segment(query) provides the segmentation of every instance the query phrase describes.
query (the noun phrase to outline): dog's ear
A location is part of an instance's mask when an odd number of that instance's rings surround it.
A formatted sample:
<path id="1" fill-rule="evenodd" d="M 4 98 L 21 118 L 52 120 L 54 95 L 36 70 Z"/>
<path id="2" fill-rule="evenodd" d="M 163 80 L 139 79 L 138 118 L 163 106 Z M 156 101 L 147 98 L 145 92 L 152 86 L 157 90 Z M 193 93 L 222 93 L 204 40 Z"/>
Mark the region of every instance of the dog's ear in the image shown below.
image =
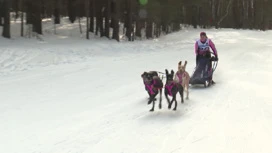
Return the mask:
<path id="1" fill-rule="evenodd" d="M 145 72 L 140 76 L 142 77 L 146 76 L 147 72 Z"/>
<path id="2" fill-rule="evenodd" d="M 185 61 L 184 67 L 186 67 L 187 63 L 187 61 Z"/>
<path id="3" fill-rule="evenodd" d="M 167 69 L 165 69 L 166 75 L 170 74 L 169 73 Z"/>
<path id="4" fill-rule="evenodd" d="M 181 60 L 178 64 L 179 67 L 182 63 L 182 62 Z"/>
<path id="5" fill-rule="evenodd" d="M 172 69 L 171 71 L 171 75 L 174 75 L 174 71 Z"/>

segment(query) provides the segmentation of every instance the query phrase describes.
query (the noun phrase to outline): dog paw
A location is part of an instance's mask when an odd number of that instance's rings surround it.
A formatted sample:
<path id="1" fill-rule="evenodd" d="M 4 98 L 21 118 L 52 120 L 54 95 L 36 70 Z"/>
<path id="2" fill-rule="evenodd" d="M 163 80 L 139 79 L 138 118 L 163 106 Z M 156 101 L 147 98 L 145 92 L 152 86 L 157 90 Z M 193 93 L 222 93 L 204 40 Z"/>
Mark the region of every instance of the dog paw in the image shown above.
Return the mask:
<path id="1" fill-rule="evenodd" d="M 174 108 L 173 111 L 176 111 L 176 108 Z"/>
<path id="2" fill-rule="evenodd" d="M 151 109 L 150 112 L 153 112 L 154 110 L 155 109 Z"/>
<path id="3" fill-rule="evenodd" d="M 162 107 L 161 103 L 159 106 L 159 109 L 163 108 Z"/>

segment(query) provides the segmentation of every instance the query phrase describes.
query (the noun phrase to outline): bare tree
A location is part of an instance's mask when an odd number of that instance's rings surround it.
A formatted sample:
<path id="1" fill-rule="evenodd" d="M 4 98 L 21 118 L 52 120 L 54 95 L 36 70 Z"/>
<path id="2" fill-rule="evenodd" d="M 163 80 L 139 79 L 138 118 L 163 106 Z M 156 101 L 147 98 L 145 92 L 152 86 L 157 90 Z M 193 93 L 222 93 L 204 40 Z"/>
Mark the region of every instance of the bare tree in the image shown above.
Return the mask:
<path id="1" fill-rule="evenodd" d="M 112 0 L 112 9 L 113 7 L 112 14 L 112 18 L 113 30 L 113 34 L 112 38 L 118 41 L 120 41 L 119 34 L 119 1 L 117 0 Z"/>
<path id="2" fill-rule="evenodd" d="M 90 0 L 86 0 L 86 13 L 87 17 L 86 24 L 86 39 L 89 39 L 89 22 L 90 8 Z"/>
<path id="3" fill-rule="evenodd" d="M 95 9 L 95 1 L 97 0 L 91 0 L 90 3 L 90 32 L 94 32 L 94 28 L 95 14 L 96 10 Z"/>
<path id="4" fill-rule="evenodd" d="M 225 15 L 220 18 L 217 24 L 217 27 L 219 27 L 221 23 L 229 14 L 230 7 L 233 1 L 234 0 L 229 0 L 229 1 L 226 11 Z"/>
<path id="5" fill-rule="evenodd" d="M 21 37 L 25 36 L 24 35 L 24 7 L 25 3 L 24 5 L 24 0 L 21 0 L 21 5 L 20 3 L 21 7 Z"/>
<path id="6" fill-rule="evenodd" d="M 104 5 L 106 5 L 105 18 L 105 36 L 108 38 L 110 38 L 110 27 L 111 13 L 111 0 L 106 0 L 106 4 Z"/>
<path id="7" fill-rule="evenodd" d="M 3 10 L 4 21 L 3 30 L 2 36 L 6 38 L 11 38 L 10 33 L 10 0 L 2 0 L 3 8 L 2 6 Z"/>
<path id="8" fill-rule="evenodd" d="M 3 0 L 0 0 L 0 26 L 3 26 L 3 22 L 4 12 L 3 4 Z"/>

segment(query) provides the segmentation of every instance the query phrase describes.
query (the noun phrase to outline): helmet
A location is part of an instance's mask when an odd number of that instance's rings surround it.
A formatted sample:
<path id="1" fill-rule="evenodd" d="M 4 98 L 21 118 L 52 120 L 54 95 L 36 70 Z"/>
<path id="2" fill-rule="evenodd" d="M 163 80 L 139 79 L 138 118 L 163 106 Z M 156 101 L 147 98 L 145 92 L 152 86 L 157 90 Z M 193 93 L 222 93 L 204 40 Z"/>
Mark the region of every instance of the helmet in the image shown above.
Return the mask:
<path id="1" fill-rule="evenodd" d="M 201 32 L 200 35 L 201 36 L 207 36 L 205 32 Z"/>

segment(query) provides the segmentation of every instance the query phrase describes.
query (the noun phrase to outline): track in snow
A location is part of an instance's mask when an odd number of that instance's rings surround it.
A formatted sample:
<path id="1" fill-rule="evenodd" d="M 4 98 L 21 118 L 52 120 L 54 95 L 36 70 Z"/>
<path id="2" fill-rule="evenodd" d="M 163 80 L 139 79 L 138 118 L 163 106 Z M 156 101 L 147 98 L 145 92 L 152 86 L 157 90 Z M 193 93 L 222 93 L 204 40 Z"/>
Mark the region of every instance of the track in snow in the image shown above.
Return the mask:
<path id="1" fill-rule="evenodd" d="M 178 107 L 176 112 L 167 109 L 166 101 L 163 97 L 163 109 L 159 111 L 157 103 L 153 113 L 149 112 L 151 105 L 147 105 L 147 95 L 144 89 L 140 76 L 143 71 L 152 70 L 177 69 L 178 60 L 188 60 L 187 71 L 191 74 L 195 65 L 195 58 L 193 53 L 194 42 L 199 32 L 194 30 L 180 32 L 152 41 L 129 43 L 102 42 L 96 41 L 92 44 L 79 40 L 74 47 L 63 45 L 49 39 L 48 43 L 38 44 L 27 42 L 25 48 L 16 48 L 8 41 L 4 40 L 7 47 L 0 45 L 1 68 L 0 85 L 0 120 L 1 124 L 0 131 L 0 152 L 11 153 L 96 153 L 143 153 L 197 153 L 201 152 L 232 153 L 266 153 L 272 150 L 270 145 L 272 120 L 272 99 L 269 89 L 271 85 L 272 54 L 269 48 L 269 43 L 271 32 L 238 31 L 237 30 L 211 30 L 207 31 L 208 36 L 212 37 L 219 52 L 219 65 L 214 77 L 217 84 L 209 88 L 190 88 L 190 99 L 181 104 L 179 99 Z"/>

